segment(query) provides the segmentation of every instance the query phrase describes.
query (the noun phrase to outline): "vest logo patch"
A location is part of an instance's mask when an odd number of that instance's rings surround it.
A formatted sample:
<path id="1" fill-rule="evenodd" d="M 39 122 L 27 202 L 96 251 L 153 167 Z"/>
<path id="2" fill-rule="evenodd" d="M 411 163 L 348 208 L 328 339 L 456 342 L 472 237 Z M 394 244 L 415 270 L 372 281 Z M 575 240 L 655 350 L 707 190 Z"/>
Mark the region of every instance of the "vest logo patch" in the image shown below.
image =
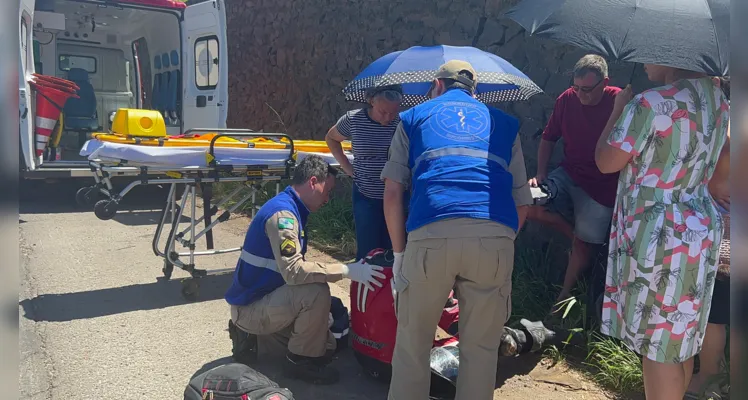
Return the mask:
<path id="1" fill-rule="evenodd" d="M 290 257 L 296 254 L 297 249 L 294 241 L 289 239 L 286 239 L 281 243 L 280 248 L 280 252 L 282 256 L 286 257 Z"/>
<path id="2" fill-rule="evenodd" d="M 293 218 L 285 217 L 280 217 L 278 220 L 278 228 L 281 229 L 294 229 L 295 223 L 294 219 Z"/>
<path id="3" fill-rule="evenodd" d="M 490 131 L 491 116 L 488 112 L 473 104 L 461 102 L 449 102 L 438 105 L 432 112 L 433 118 L 430 119 L 430 127 L 436 134 L 446 139 L 463 143 L 468 143 L 483 142 L 487 141 Z"/>

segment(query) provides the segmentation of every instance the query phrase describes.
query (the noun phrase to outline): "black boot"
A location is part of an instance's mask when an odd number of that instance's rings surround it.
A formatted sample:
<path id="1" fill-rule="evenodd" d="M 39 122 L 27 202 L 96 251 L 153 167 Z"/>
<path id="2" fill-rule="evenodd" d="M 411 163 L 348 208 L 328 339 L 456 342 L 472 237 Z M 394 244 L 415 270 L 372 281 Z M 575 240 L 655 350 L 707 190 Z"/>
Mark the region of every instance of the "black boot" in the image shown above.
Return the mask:
<path id="1" fill-rule="evenodd" d="M 501 356 L 515 356 L 531 352 L 537 352 L 550 342 L 554 342 L 557 337 L 555 332 L 546 328 L 541 321 L 531 322 L 525 319 L 520 320 L 521 327 L 518 329 L 504 327 L 502 333 L 499 352 Z"/>
<path id="2" fill-rule="evenodd" d="M 329 357 L 322 357 L 314 358 L 301 356 L 288 352 L 283 367 L 283 371 L 285 376 L 292 379 L 298 379 L 312 384 L 323 385 L 335 384 L 339 379 L 338 371 L 328 365 L 330 361 Z"/>
<path id="3" fill-rule="evenodd" d="M 257 361 L 258 353 L 258 347 L 257 336 L 252 334 L 247 333 L 238 328 L 230 319 L 228 328 L 230 337 L 232 341 L 232 355 L 234 360 L 239 363 L 250 365 Z"/>
<path id="4" fill-rule="evenodd" d="M 526 319 L 521 319 L 520 323 L 524 329 L 526 335 L 529 335 L 528 339 L 531 339 L 532 342 L 528 351 L 536 352 L 540 350 L 544 345 L 555 340 L 556 339 L 556 335 L 554 331 L 547 329 L 541 321 L 532 322 Z"/>

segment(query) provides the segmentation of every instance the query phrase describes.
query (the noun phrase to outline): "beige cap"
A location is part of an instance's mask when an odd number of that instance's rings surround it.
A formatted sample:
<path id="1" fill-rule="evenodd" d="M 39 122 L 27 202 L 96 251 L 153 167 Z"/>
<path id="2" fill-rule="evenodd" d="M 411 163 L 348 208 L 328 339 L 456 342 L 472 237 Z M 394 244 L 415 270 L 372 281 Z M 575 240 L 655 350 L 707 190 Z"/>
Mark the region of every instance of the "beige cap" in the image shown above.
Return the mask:
<path id="1" fill-rule="evenodd" d="M 473 88 L 477 85 L 477 74 L 471 64 L 465 61 L 459 60 L 450 60 L 441 66 L 437 72 L 436 71 L 435 79 L 452 79 Z M 469 72 L 475 78 L 471 80 L 459 74 L 464 71 Z"/>

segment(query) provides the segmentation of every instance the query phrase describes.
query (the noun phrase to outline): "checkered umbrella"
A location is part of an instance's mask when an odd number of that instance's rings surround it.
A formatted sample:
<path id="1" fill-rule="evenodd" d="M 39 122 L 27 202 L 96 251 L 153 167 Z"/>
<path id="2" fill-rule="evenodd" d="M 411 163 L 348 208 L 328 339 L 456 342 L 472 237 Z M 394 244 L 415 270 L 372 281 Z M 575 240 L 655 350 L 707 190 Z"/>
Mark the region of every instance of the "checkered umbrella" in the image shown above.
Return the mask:
<path id="1" fill-rule="evenodd" d="M 487 103 L 527 100 L 532 96 L 543 91 L 521 71 L 499 56 L 468 46 L 452 46 L 441 45 L 427 47 L 417 46 L 385 55 L 372 63 L 344 88 L 343 92 L 348 101 L 366 102 L 366 92 L 371 89 L 399 84 L 404 92 L 403 106 L 410 107 L 429 100 L 427 93 L 439 67 L 446 62 L 452 60 L 461 60 L 469 62 L 477 73 L 478 83 L 476 93 L 478 100 Z"/>

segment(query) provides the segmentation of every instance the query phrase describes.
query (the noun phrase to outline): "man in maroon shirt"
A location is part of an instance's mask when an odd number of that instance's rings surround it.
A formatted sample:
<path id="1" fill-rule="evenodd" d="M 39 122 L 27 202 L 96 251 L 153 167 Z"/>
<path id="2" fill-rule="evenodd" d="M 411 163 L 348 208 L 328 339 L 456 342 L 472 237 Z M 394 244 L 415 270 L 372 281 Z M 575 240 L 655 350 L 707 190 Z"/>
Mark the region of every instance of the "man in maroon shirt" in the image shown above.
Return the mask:
<path id="1" fill-rule="evenodd" d="M 542 183 L 547 184 L 551 192 L 552 199 L 547 206 L 534 206 L 529 210 L 528 219 L 540 222 L 559 230 L 572 240 L 572 248 L 562 290 L 559 295 L 557 302 L 568 298 L 580 274 L 589 265 L 598 245 L 605 243 L 609 233 L 617 187 L 618 173 L 604 174 L 597 168 L 594 157 L 596 144 L 611 114 L 615 96 L 622 89 L 608 85 L 608 67 L 604 58 L 596 55 L 586 55 L 576 63 L 573 74 L 573 85 L 558 97 L 552 115 L 543 133 L 538 152 L 538 167 L 536 176 L 529 181 L 535 187 Z M 564 139 L 564 161 L 548 175 L 547 168 L 555 143 L 560 138 Z"/>

